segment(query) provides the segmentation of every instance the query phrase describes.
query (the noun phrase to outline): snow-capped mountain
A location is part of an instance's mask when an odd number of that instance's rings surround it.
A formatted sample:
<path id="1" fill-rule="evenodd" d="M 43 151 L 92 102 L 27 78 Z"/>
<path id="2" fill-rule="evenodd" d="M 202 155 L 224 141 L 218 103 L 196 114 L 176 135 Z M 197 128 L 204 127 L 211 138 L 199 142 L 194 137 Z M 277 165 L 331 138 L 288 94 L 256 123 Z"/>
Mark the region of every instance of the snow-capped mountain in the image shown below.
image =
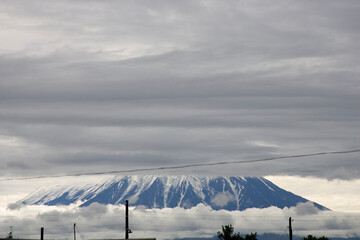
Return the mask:
<path id="1" fill-rule="evenodd" d="M 274 206 L 281 208 L 294 206 L 301 202 L 307 202 L 308 200 L 284 190 L 275 185 L 265 178 L 251 177 L 206 177 L 184 176 L 126 176 L 122 177 L 116 177 L 94 185 L 81 186 L 75 187 L 56 186 L 48 188 L 41 188 L 20 201 L 21 203 L 29 205 L 63 205 L 76 204 L 80 206 L 87 206 L 93 203 L 108 204 L 124 204 L 125 200 L 129 200 L 129 205 L 136 206 L 143 205 L 149 208 L 173 208 L 177 207 L 186 208 L 190 208 L 201 203 L 209 206 L 215 210 L 221 209 L 230 210 L 244 210 L 248 208 L 263 208 Z M 326 208 L 318 204 L 314 203 L 317 208 L 325 210 Z"/>

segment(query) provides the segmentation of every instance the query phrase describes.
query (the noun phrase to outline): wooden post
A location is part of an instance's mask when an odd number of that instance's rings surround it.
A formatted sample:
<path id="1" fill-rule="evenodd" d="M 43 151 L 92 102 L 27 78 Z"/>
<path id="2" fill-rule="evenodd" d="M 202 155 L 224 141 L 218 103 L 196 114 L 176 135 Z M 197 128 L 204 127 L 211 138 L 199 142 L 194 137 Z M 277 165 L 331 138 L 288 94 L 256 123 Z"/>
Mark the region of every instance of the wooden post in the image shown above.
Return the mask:
<path id="1" fill-rule="evenodd" d="M 289 219 L 289 240 L 292 240 L 292 220 L 290 216 Z"/>
<path id="2" fill-rule="evenodd" d="M 126 200 L 125 213 L 125 239 L 129 239 L 129 229 L 128 214 L 128 200 Z"/>
<path id="3" fill-rule="evenodd" d="M 76 224 L 75 222 L 73 226 L 74 234 L 74 240 L 76 240 Z"/>
<path id="4" fill-rule="evenodd" d="M 42 240 L 44 240 L 44 229 L 45 228 L 41 227 L 41 231 L 40 235 L 41 233 L 40 238 Z"/>

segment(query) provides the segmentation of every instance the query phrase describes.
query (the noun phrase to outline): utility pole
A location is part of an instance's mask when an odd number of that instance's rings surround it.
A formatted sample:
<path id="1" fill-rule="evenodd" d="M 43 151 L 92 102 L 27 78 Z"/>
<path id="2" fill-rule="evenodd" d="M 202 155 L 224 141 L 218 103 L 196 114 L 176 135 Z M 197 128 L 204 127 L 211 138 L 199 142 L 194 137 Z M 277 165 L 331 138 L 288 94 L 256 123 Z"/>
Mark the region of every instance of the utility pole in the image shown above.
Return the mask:
<path id="1" fill-rule="evenodd" d="M 75 222 L 73 226 L 74 234 L 74 240 L 76 240 L 76 224 Z"/>
<path id="2" fill-rule="evenodd" d="M 125 239 L 129 239 L 129 229 L 128 214 L 128 200 L 126 200 L 125 213 Z"/>
<path id="3" fill-rule="evenodd" d="M 292 240 L 292 220 L 290 216 L 289 219 L 289 240 Z"/>
<path id="4" fill-rule="evenodd" d="M 8 235 L 8 239 L 13 239 L 13 228 L 14 227 L 10 226 L 10 231 Z"/>
<path id="5" fill-rule="evenodd" d="M 41 231 L 40 235 L 41 233 L 40 239 L 43 240 L 44 240 L 44 227 L 41 227 Z"/>

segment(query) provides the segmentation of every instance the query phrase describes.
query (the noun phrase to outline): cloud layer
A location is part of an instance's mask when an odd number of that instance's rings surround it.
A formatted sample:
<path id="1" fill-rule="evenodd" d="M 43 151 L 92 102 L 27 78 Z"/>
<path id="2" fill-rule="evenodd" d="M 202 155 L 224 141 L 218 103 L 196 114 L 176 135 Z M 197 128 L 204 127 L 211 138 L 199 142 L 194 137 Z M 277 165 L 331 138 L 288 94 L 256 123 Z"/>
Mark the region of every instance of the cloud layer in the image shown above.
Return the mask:
<path id="1" fill-rule="evenodd" d="M 249 209 L 245 211 L 215 211 L 208 207 L 201 205 L 187 210 L 179 208 L 171 209 L 146 209 L 140 206 L 130 209 L 129 219 L 132 238 L 154 237 L 158 239 L 171 239 L 189 237 L 213 237 L 223 224 L 232 224 L 237 232 L 244 234 L 252 232 L 262 233 L 267 232 L 286 234 L 289 216 L 294 220 L 292 224 L 294 235 L 305 236 L 312 234 L 317 236 L 324 235 L 330 237 L 340 236 L 345 237 L 360 237 L 358 218 L 359 214 L 349 214 L 327 211 L 319 211 L 310 202 L 290 208 L 280 209 L 273 207 L 262 209 Z M 45 228 L 45 237 L 50 238 L 73 239 L 73 224 L 76 223 L 78 239 L 120 238 L 124 237 L 124 206 L 103 205 L 95 204 L 88 207 L 80 208 L 72 206 L 22 206 L 14 204 L 6 208 L 0 208 L 2 215 L 6 214 L 6 218 L 0 217 L 0 232 L 8 232 L 8 226 L 13 226 L 15 238 L 38 238 L 41 226 Z"/>
<path id="2" fill-rule="evenodd" d="M 20 176 L 45 174 L 55 174 L 102 171 L 235 160 L 248 160 L 274 156 L 359 148 L 360 87 L 358 62 L 360 62 L 358 16 L 360 5 L 358 1 L 303 2 L 289 3 L 285 1 L 270 2 L 206 1 L 183 1 L 171 4 L 160 1 L 140 4 L 134 1 L 116 2 L 84 2 L 63 1 L 56 4 L 38 1 L 30 6 L 21 1 L 5 1 L 0 4 L 1 27 L 0 66 L 0 172 L 2 176 Z M 279 174 L 350 179 L 359 177 L 358 153 L 331 157 L 316 157 L 308 159 L 291 159 L 268 163 L 190 169 L 187 174 L 230 175 L 274 175 Z M 183 171 L 172 171 L 171 174 L 183 174 Z"/>

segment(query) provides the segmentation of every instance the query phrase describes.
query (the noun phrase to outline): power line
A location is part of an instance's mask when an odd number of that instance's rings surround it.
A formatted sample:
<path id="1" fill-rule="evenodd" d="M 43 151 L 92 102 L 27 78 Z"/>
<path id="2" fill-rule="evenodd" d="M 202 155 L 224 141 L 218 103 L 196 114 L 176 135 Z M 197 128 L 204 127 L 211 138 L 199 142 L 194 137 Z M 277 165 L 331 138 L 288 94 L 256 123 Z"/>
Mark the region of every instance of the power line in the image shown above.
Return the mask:
<path id="1" fill-rule="evenodd" d="M 272 161 L 284 159 L 297 158 L 301 158 L 305 157 L 325 155 L 344 154 L 360 152 L 360 149 L 356 149 L 354 150 L 338 151 L 313 153 L 296 155 L 281 156 L 275 157 L 266 158 L 250 160 L 240 160 L 220 162 L 206 163 L 198 163 L 182 165 L 172 166 L 155 167 L 149 168 L 138 168 L 125 170 L 103 171 L 97 172 L 77 173 L 57 175 L 48 175 L 28 177 L 19 177 L 0 179 L 0 181 L 23 180 L 38 179 L 49 178 L 72 177 L 94 175 L 104 175 L 108 174 L 129 173 L 151 171 L 157 171 L 166 170 L 181 169 L 195 167 L 200 167 L 221 165 L 238 164 L 255 163 Z"/>

